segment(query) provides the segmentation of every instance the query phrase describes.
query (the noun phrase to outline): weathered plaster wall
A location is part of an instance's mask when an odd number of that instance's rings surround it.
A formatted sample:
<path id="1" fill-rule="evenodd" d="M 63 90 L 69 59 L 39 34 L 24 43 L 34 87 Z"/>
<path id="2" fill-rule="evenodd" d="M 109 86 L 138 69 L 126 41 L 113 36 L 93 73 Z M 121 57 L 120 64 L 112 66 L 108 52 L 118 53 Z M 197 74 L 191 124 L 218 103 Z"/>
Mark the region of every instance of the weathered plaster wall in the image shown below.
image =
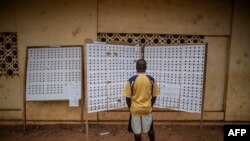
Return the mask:
<path id="1" fill-rule="evenodd" d="M 96 1 L 88 0 L 49 0 L 39 1 L 27 0 L 23 1 L 19 0 L 21 1 L 17 1 L 17 24 L 18 26 L 17 31 L 18 33 L 19 53 L 21 92 L 23 96 L 24 82 L 26 51 L 27 46 L 67 45 L 83 45 L 86 38 L 91 38 L 96 39 L 96 28 L 97 24 L 96 19 L 97 15 L 96 8 Z M 69 108 L 68 102 L 64 101 L 65 102 L 27 102 L 27 120 L 79 120 L 81 116 L 80 108 Z"/>
<path id="2" fill-rule="evenodd" d="M 0 4 L 0 31 L 3 32 L 16 32 L 16 7 L 15 2 L 11 1 L 8 1 L 4 0 L 6 1 L 1 1 Z"/>
<path id="3" fill-rule="evenodd" d="M 133 1 L 123 0 L 100 0 L 98 8 L 98 32 L 105 32 L 132 33 L 148 33 L 183 34 L 190 34 L 213 35 L 228 35 L 230 27 L 229 26 L 230 21 L 231 1 L 224 0 L 220 1 L 214 0 L 207 1 L 193 0 L 138 0 Z"/>
<path id="4" fill-rule="evenodd" d="M 224 104 L 226 68 L 227 59 L 228 41 L 230 33 L 231 19 L 232 1 L 202 1 L 190 0 L 186 1 L 176 0 L 160 0 L 156 1 L 142 0 L 131 1 L 121 0 L 100 0 L 98 4 L 98 32 L 132 33 L 147 33 L 170 34 L 189 34 L 193 35 L 197 34 L 206 36 L 204 40 L 208 43 L 208 51 L 205 96 L 204 109 L 206 112 L 206 119 L 223 120 L 224 108 L 223 109 Z M 166 111 L 158 114 L 159 119 L 164 120 L 161 116 L 168 120 L 175 120 L 177 115 L 174 113 Z M 182 113 L 178 120 L 192 120 L 197 118 L 196 116 L 192 117 L 193 116 L 187 113 Z M 97 118 L 104 119 L 109 119 L 112 114 L 107 112 L 106 114 L 99 113 Z"/>
<path id="5" fill-rule="evenodd" d="M 249 103 L 250 97 L 250 48 L 249 44 L 250 30 L 249 26 L 250 24 L 250 12 L 249 8 L 250 2 L 246 0 L 236 0 L 235 2 L 233 20 L 232 38 L 230 52 L 229 75 L 228 91 L 227 95 L 226 104 L 226 121 L 250 121 L 250 101 Z"/>
<path id="6" fill-rule="evenodd" d="M 22 113 L 21 109 L 22 105 L 22 93 L 20 85 L 20 78 L 16 77 L 9 79 L 2 77 L 0 80 L 0 119 L 22 119 Z M 0 4 L 0 32 L 17 32 L 16 17 L 16 7 L 15 2 L 11 1 L 1 1 Z"/>
<path id="7" fill-rule="evenodd" d="M 205 42 L 209 43 L 208 44 L 207 63 L 206 77 L 205 98 L 205 105 L 204 110 L 207 111 L 223 111 L 223 105 L 225 90 L 224 92 L 225 86 L 225 77 L 227 58 L 228 41 L 228 37 L 205 37 Z"/>
<path id="8" fill-rule="evenodd" d="M 25 74 L 26 52 L 27 46 L 75 45 L 83 45 L 86 38 L 91 38 L 96 41 L 97 32 L 138 33 L 182 34 L 194 34 L 205 35 L 204 41 L 208 43 L 207 73 L 206 77 L 205 108 L 204 119 L 209 120 L 224 120 L 224 104 L 226 104 L 226 113 L 225 117 L 227 121 L 249 121 L 249 81 L 249 52 L 248 38 L 250 33 L 249 28 L 249 11 L 247 6 L 249 2 L 246 0 L 239 0 L 235 1 L 235 6 L 232 33 L 232 38 L 230 38 L 231 31 L 232 5 L 232 0 L 223 0 L 219 1 L 215 0 L 202 1 L 194 0 L 137 0 L 133 1 L 121 0 L 47 0 L 40 1 L 26 0 L 17 0 L 15 1 L 0 1 L 0 32 L 17 32 L 18 37 L 19 61 L 19 71 L 20 77 L 11 78 L 11 79 L 0 78 L 0 120 L 22 119 Z M 79 121 L 81 114 L 80 108 L 69 108 L 67 101 L 58 101 L 56 102 L 27 102 L 27 120 L 75 121 Z M 157 109 L 155 113 L 155 120 L 199 120 L 200 115 L 181 112 L 172 112 Z M 126 109 L 121 110 L 89 114 L 89 120 L 100 120 L 107 121 L 120 119 L 121 120 L 127 120 L 128 113 Z M 227 78 L 229 78 L 229 83 L 228 89 L 224 89 L 227 85 Z M 230 61 L 227 54 L 229 50 Z M 227 71 L 229 71 L 229 77 L 227 75 Z M 229 70 L 227 66 L 229 63 Z"/>

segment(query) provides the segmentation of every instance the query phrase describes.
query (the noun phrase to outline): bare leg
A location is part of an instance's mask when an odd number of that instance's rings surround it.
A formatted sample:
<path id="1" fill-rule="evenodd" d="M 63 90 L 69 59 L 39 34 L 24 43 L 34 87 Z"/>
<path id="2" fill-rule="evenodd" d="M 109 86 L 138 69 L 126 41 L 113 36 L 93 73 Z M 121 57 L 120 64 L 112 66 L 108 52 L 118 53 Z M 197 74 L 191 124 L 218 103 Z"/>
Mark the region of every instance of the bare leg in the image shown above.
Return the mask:
<path id="1" fill-rule="evenodd" d="M 154 130 L 150 130 L 148 133 L 148 134 L 150 141 L 155 141 L 155 135 Z"/>
<path id="2" fill-rule="evenodd" d="M 141 141 L 141 134 L 134 134 L 134 137 L 135 141 Z"/>

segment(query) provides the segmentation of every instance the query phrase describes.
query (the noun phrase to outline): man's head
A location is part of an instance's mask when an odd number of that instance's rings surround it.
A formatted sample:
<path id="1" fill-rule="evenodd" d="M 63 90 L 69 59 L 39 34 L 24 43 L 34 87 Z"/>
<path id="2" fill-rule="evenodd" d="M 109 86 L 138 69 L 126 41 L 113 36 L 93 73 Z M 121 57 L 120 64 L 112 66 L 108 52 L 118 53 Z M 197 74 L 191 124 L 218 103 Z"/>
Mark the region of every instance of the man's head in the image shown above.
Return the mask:
<path id="1" fill-rule="evenodd" d="M 139 59 L 136 63 L 136 69 L 138 73 L 145 73 L 146 69 L 147 69 L 146 62 L 144 59 Z"/>

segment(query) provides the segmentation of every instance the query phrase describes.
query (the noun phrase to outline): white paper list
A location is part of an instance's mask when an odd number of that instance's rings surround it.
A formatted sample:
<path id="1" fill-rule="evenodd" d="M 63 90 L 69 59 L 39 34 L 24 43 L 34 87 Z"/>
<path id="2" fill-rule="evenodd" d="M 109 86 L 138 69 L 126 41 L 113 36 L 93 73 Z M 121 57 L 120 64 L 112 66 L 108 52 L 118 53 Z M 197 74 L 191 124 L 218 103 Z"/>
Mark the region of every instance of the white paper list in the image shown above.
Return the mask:
<path id="1" fill-rule="evenodd" d="M 155 106 L 161 108 L 167 108 L 180 111 L 193 112 L 200 113 L 201 111 L 202 100 L 203 90 L 204 68 L 205 52 L 205 45 L 179 45 L 175 46 L 145 46 L 145 58 L 148 67 L 147 72 L 148 74 L 153 76 L 160 85 L 160 95 L 157 99 Z"/>
<path id="2" fill-rule="evenodd" d="M 113 45 L 105 44 L 94 44 L 86 44 L 87 73 L 87 86 L 88 108 L 88 113 L 95 112 L 104 111 L 116 109 L 126 107 L 125 99 L 122 95 L 123 90 L 125 82 L 132 76 L 136 74 L 135 66 L 135 62 L 141 57 L 141 48 L 138 46 Z"/>
<path id="3" fill-rule="evenodd" d="M 62 100 L 68 100 L 73 98 L 71 97 L 77 98 L 78 101 L 81 97 L 81 82 L 82 78 L 81 71 L 82 66 L 81 55 L 81 47 L 62 47 L 58 48 L 28 48 L 27 72 L 26 79 L 26 101 Z"/>

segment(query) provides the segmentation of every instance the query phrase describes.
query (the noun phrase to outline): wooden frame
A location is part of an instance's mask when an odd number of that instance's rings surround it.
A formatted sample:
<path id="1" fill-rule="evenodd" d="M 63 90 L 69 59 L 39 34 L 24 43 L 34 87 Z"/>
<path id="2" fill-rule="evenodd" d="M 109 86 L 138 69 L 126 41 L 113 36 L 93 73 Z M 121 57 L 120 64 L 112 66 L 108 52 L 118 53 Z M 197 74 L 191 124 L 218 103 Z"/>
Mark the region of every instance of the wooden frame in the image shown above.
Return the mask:
<path id="1" fill-rule="evenodd" d="M 27 83 L 26 85 L 27 73 L 28 57 L 28 50 L 32 48 L 38 49 L 39 48 L 65 48 L 76 47 L 80 47 L 81 49 L 81 62 L 83 62 L 83 46 L 81 45 L 67 45 L 63 46 L 28 46 L 26 49 L 26 54 L 25 63 L 26 61 L 25 67 L 25 71 L 24 78 L 25 76 L 24 82 L 25 80 L 24 85 L 25 83 L 24 87 L 23 104 L 23 126 L 24 134 L 26 134 L 27 117 L 26 116 L 27 113 L 26 112 L 27 107 L 26 106 L 26 89 Z M 80 120 L 82 126 L 83 124 L 83 96 L 84 98 L 83 93 L 83 89 L 84 85 L 85 85 L 83 81 L 81 81 L 81 94 L 80 92 L 81 96 L 80 105 L 81 111 Z M 83 77 L 84 72 L 83 69 L 83 65 L 82 63 L 81 73 L 81 77 Z M 55 101 L 62 101 L 60 100 L 52 100 Z M 64 101 L 66 100 L 61 100 Z"/>
<path id="2" fill-rule="evenodd" d="M 202 135 L 203 131 L 202 133 L 203 125 L 204 110 L 205 91 L 206 79 L 206 75 L 207 61 L 207 53 L 208 43 L 206 43 L 205 46 L 205 55 L 204 60 L 205 58 L 204 62 L 204 66 L 203 75 L 204 73 L 203 81 L 203 85 L 202 100 L 201 111 L 200 126 L 200 140 L 202 141 Z"/>
<path id="3" fill-rule="evenodd" d="M 204 63 L 203 78 L 203 84 L 202 99 L 201 107 L 200 120 L 200 140 L 202 141 L 202 133 L 203 133 L 202 131 L 203 127 L 204 113 L 204 106 L 205 92 L 206 76 L 207 59 L 207 53 L 208 43 L 202 44 L 198 43 L 200 44 L 180 44 L 166 45 L 169 46 L 178 46 L 183 45 L 181 46 L 190 45 L 205 45 L 205 50 Z M 143 46 L 143 51 L 144 51 L 146 46 Z M 144 56 L 145 52 L 142 52 L 143 56 L 144 59 Z M 167 46 L 165 45 L 158 45 L 161 46 Z M 152 46 L 157 46 L 155 45 L 149 45 Z M 179 112 L 181 112 L 180 110 Z"/>
<path id="4" fill-rule="evenodd" d="M 87 62 L 86 57 L 86 50 L 85 46 L 81 46 L 77 45 L 75 47 L 81 47 L 81 56 L 82 66 L 81 70 L 82 76 L 83 81 L 81 81 L 81 118 L 81 126 L 83 129 L 83 120 L 85 119 L 86 140 L 87 141 L 89 141 L 89 130 L 88 111 L 88 104 L 87 89 L 85 86 L 86 83 L 87 85 L 86 68 L 87 70 L 86 65 Z M 207 56 L 207 44 L 205 44 L 205 53 L 204 68 L 203 72 L 204 76 L 203 83 L 202 102 L 201 108 L 200 127 L 200 138 L 202 141 L 202 130 L 203 126 L 204 110 L 205 87 L 206 77 Z M 23 100 L 23 111 L 24 109 L 23 116 L 23 124 L 24 134 L 26 134 L 26 126 L 27 122 L 26 111 L 26 77 L 27 73 L 28 49 L 31 48 L 51 48 L 48 46 L 39 46 L 35 47 L 27 47 L 26 53 L 26 57 L 25 76 L 25 83 L 24 81 L 25 86 Z M 142 49 L 141 56 L 144 55 L 144 49 Z M 59 46 L 62 47 L 72 47 L 74 46 Z M 191 44 L 186 44 L 189 45 L 193 45 Z M 199 44 L 194 44 L 197 45 Z"/>
<path id="5" fill-rule="evenodd" d="M 84 91 L 85 89 L 84 93 L 85 97 L 84 102 L 85 100 L 85 106 L 84 110 L 86 111 L 84 111 L 85 117 L 85 122 L 86 126 L 85 124 L 86 132 L 86 141 L 89 141 L 89 129 L 88 114 L 88 100 L 87 91 L 88 91 L 86 87 L 84 87 Z M 84 47 L 84 70 L 85 74 L 83 75 L 85 76 L 84 79 L 85 77 L 84 81 L 87 86 L 87 66 L 86 68 L 87 64 L 87 57 L 86 46 L 87 42 Z M 120 45 L 135 46 L 130 44 L 125 43 L 117 42 L 111 42 L 107 44 L 112 45 Z M 142 47 L 140 47 L 141 49 L 140 58 L 142 58 Z M 98 111 L 97 113 L 97 118 L 98 116 Z M 92 43 L 91 41 L 90 43 Z M 97 121 L 98 123 L 98 120 Z"/>
<path id="6" fill-rule="evenodd" d="M 84 64 L 83 62 L 84 69 L 83 69 L 84 71 L 84 97 L 85 95 L 84 100 L 85 104 L 84 105 L 84 110 L 83 114 L 84 112 L 85 124 L 85 128 L 86 132 L 85 130 L 86 136 L 86 141 L 89 141 L 89 130 L 88 115 L 88 100 L 87 91 L 87 87 L 85 87 L 86 84 L 87 86 L 87 75 L 86 71 L 87 73 L 87 69 L 86 65 L 87 67 L 87 62 L 86 57 L 87 59 L 86 53 L 87 55 L 86 50 L 86 44 L 83 49 L 83 55 L 84 59 L 83 60 Z"/>
<path id="7" fill-rule="evenodd" d="M 202 140 L 202 133 L 203 123 L 204 111 L 204 107 L 205 91 L 206 74 L 207 58 L 207 48 L 208 44 L 207 43 L 205 44 L 186 44 L 187 45 L 205 45 L 205 51 L 204 62 L 203 79 L 203 83 L 202 100 L 201 106 L 200 121 L 200 140 Z M 84 114 L 85 112 L 86 129 L 86 141 L 90 140 L 89 139 L 89 127 L 87 111 L 88 111 L 88 100 L 86 92 L 87 92 L 87 88 L 85 88 L 85 100 L 84 98 L 85 102 L 85 110 Z M 84 68 L 85 66 L 84 72 L 86 72 L 86 49 L 84 46 L 84 57 L 85 55 L 84 64 Z M 141 52 L 141 57 L 144 58 L 144 56 L 145 52 L 144 54 L 145 47 L 143 45 Z M 87 84 L 87 78 L 85 73 L 85 80 L 85 84 Z M 170 45 L 173 46 L 180 46 L 178 45 Z M 181 44 L 181 45 L 185 45 L 185 44 Z"/>

